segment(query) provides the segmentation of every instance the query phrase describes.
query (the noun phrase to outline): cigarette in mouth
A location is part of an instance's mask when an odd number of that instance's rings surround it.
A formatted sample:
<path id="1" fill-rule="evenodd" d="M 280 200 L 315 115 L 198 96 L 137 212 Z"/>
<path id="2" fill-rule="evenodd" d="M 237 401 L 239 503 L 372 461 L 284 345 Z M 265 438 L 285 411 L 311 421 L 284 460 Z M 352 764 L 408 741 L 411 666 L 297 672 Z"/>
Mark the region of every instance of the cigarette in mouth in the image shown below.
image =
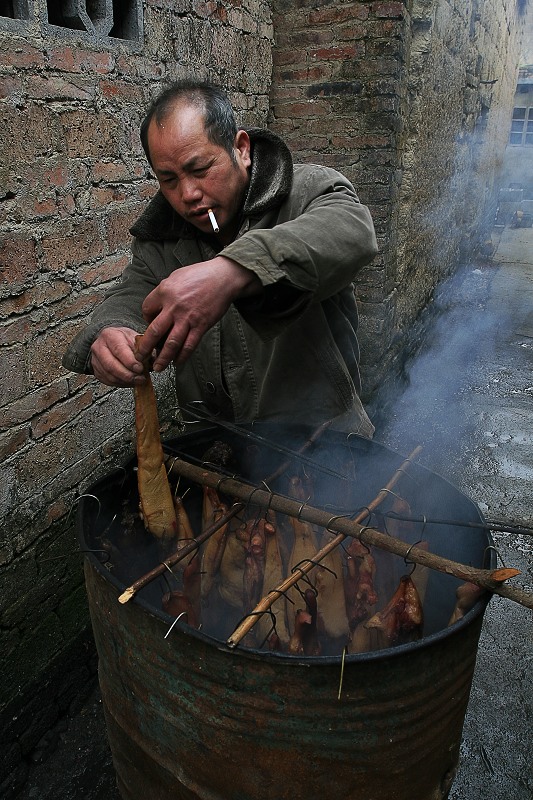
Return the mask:
<path id="1" fill-rule="evenodd" d="M 218 233 L 220 229 L 219 228 L 216 218 L 212 210 L 213 209 L 208 209 L 208 214 L 214 233 Z"/>

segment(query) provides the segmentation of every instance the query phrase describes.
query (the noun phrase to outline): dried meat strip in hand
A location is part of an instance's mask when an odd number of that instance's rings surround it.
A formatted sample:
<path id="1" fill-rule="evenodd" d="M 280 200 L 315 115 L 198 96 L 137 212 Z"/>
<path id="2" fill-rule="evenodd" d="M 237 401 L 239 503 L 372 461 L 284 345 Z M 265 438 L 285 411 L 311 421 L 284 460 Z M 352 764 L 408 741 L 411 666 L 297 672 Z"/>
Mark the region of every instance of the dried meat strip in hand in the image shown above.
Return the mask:
<path id="1" fill-rule="evenodd" d="M 145 527 L 158 538 L 174 537 L 177 532 L 177 525 L 173 499 L 167 476 L 160 436 L 156 397 L 151 379 L 148 361 L 143 361 L 145 380 L 144 384 L 134 386 L 136 439 L 137 443 L 137 474 L 141 514 Z M 136 341 L 136 349 L 142 336 L 137 336 Z"/>

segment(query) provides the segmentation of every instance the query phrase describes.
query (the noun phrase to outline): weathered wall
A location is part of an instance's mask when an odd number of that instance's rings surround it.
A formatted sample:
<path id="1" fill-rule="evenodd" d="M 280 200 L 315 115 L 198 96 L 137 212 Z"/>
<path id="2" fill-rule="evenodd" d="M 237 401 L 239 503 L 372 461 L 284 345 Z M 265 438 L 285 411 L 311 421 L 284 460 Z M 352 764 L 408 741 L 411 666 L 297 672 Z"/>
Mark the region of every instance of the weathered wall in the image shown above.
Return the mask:
<path id="1" fill-rule="evenodd" d="M 163 83 L 189 73 L 220 81 L 230 89 L 243 124 L 266 122 L 270 74 L 271 30 L 269 7 L 261 0 L 239 0 L 235 2 L 150 0 L 144 3 L 144 34 L 137 42 L 48 25 L 46 0 L 32 3 L 26 19 L 0 18 L 0 260 L 2 271 L 0 310 L 0 350 L 3 376 L 0 385 L 0 461 L 3 467 L 0 488 L 0 713 L 0 727 L 7 743 L 0 750 L 0 795 L 5 797 L 2 776 L 14 765 L 23 773 L 20 757 L 28 755 L 60 713 L 64 713 L 91 675 L 90 650 L 78 646 L 86 634 L 87 617 L 81 566 L 73 529 L 75 499 L 96 476 L 119 462 L 131 447 L 132 403 L 131 390 L 109 390 L 90 378 L 74 376 L 60 367 L 63 348 L 127 262 L 130 238 L 128 228 L 156 187 L 148 173 L 137 135 L 138 122 L 147 103 Z M 24 712 L 19 704 L 36 686 L 40 689 Z M 74 652 L 70 665 L 75 674 L 69 676 L 64 660 Z"/>
<path id="2" fill-rule="evenodd" d="M 296 6 L 285 0 L 274 0 L 274 75 L 271 103 L 271 126 L 285 135 L 301 160 L 325 162 L 342 170 L 353 180 L 363 202 L 369 205 L 376 221 L 382 254 L 360 274 L 357 287 L 362 315 L 360 334 L 365 398 L 369 398 L 387 377 L 399 373 L 415 320 L 431 298 L 434 287 L 486 238 L 495 210 L 494 186 L 506 140 L 520 44 L 520 13 L 523 3 L 510 0 L 413 0 L 409 2 L 337 2 L 322 4 L 304 0 Z"/>
<path id="3" fill-rule="evenodd" d="M 130 391 L 108 390 L 91 379 L 68 375 L 59 365 L 64 346 L 126 263 L 129 249 L 128 227 L 155 189 L 140 148 L 136 128 L 147 101 L 163 83 L 190 72 L 220 81 L 230 89 L 242 124 L 264 124 L 269 108 L 272 127 L 284 134 L 297 157 L 336 166 L 351 178 L 374 215 L 381 246 L 381 256 L 361 274 L 358 288 L 362 312 L 363 365 L 367 394 L 394 370 L 406 343 L 407 333 L 440 278 L 454 268 L 465 244 L 481 229 L 482 209 L 492 190 L 493 168 L 499 155 L 502 114 L 511 114 L 519 0 L 461 0 L 371 1 L 273 0 L 276 35 L 274 79 L 270 96 L 272 29 L 267 0 L 137 0 L 85 6 L 127 8 L 137 12 L 110 40 L 99 19 L 84 30 L 48 24 L 47 10 L 75 4 L 39 0 L 1 5 L 26 10 L 23 19 L 0 17 L 0 116 L 2 127 L 0 169 L 0 261 L 3 276 L 0 299 L 0 349 L 4 379 L 0 387 L 0 520 L 0 724 L 2 734 L 0 794 L 5 794 L 24 779 L 25 760 L 35 750 L 43 733 L 77 700 L 94 673 L 91 648 L 86 637 L 85 593 L 72 523 L 77 495 L 131 450 L 132 407 Z"/>

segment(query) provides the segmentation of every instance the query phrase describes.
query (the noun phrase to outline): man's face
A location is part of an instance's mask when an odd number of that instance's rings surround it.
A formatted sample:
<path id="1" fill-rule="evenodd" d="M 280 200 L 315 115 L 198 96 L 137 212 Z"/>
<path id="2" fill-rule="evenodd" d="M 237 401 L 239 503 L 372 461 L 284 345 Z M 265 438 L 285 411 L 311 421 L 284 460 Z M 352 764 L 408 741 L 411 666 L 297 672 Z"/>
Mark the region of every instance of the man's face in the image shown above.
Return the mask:
<path id="1" fill-rule="evenodd" d="M 163 194 L 175 211 L 193 225 L 205 233 L 213 232 L 207 209 L 212 209 L 219 225 L 221 242 L 227 243 L 232 240 L 237 232 L 238 217 L 249 181 L 248 169 L 251 163 L 249 138 L 245 130 L 238 131 L 234 144 L 234 161 L 224 148 L 210 142 L 204 129 L 203 116 L 200 110 L 192 106 L 178 104 L 159 125 L 153 118 L 148 129 L 148 146 L 153 168 Z"/>

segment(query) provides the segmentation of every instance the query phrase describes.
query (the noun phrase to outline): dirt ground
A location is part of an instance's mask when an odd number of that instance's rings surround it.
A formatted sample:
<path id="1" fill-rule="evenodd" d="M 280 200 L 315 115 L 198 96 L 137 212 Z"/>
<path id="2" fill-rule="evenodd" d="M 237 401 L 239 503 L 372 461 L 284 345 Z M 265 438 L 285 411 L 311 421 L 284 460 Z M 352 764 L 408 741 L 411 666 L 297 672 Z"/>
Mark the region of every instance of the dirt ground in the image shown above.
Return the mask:
<path id="1" fill-rule="evenodd" d="M 424 447 L 422 462 L 448 479 L 476 501 L 487 518 L 533 527 L 533 430 L 531 426 L 533 390 L 533 229 L 503 230 L 492 262 L 469 267 L 435 300 L 443 305 L 426 355 L 411 365 L 409 386 L 395 404 L 392 416 L 377 430 L 376 439 L 406 454 L 418 443 Z M 531 733 L 533 721 L 532 658 L 532 613 L 508 600 L 492 598 L 484 619 L 472 692 L 464 729 L 461 764 L 449 800 L 531 800 L 533 796 L 533 771 L 531 753 Z M 20 800 L 119 800 L 106 735 L 99 693 L 97 687 L 81 711 L 59 734 L 56 749 L 44 763 L 34 765 Z M 522 570 L 517 584 L 533 588 L 532 537 L 502 533 L 495 536 L 500 562 Z"/>

